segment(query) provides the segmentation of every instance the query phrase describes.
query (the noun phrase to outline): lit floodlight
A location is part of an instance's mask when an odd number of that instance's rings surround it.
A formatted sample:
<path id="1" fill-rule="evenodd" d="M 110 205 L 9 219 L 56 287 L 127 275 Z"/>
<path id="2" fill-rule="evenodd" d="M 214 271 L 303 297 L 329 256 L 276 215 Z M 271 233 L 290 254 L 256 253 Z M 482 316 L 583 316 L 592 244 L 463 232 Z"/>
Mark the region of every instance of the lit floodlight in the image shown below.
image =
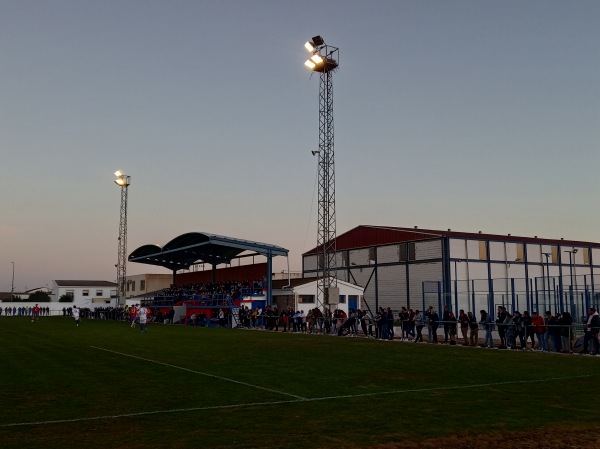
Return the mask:
<path id="1" fill-rule="evenodd" d="M 308 60 L 303 64 L 306 65 L 308 68 L 313 69 L 317 66 L 316 65 L 313 61 L 309 60 Z"/>
<path id="2" fill-rule="evenodd" d="M 315 48 L 311 42 L 306 42 L 304 46 L 310 52 L 314 52 L 315 50 Z"/>
<path id="3" fill-rule="evenodd" d="M 114 173 L 117 178 L 114 182 L 119 186 L 121 187 L 128 186 L 130 177 L 124 174 L 123 173 L 123 172 L 119 170 Z"/>
<path id="4" fill-rule="evenodd" d="M 311 59 L 315 64 L 318 64 L 323 62 L 323 60 L 320 55 L 316 54 L 312 56 Z"/>

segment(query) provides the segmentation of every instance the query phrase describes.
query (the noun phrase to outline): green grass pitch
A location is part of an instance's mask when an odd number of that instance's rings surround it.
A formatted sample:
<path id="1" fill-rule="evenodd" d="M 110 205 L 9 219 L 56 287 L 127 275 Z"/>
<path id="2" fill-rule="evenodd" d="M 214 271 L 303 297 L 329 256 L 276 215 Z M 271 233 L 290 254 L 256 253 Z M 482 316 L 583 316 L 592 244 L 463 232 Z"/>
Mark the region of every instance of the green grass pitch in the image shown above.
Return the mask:
<path id="1" fill-rule="evenodd" d="M 360 448 L 396 441 L 416 441 L 448 435 L 502 432 L 573 423 L 595 425 L 596 403 L 590 400 L 600 385 L 600 358 L 377 341 L 367 339 L 179 326 L 150 325 L 147 335 L 123 322 L 85 320 L 79 328 L 68 317 L 43 318 L 34 323 L 23 317 L 1 317 L 0 324 L 0 447 L 5 448 L 176 448 L 199 447 L 222 448 Z"/>

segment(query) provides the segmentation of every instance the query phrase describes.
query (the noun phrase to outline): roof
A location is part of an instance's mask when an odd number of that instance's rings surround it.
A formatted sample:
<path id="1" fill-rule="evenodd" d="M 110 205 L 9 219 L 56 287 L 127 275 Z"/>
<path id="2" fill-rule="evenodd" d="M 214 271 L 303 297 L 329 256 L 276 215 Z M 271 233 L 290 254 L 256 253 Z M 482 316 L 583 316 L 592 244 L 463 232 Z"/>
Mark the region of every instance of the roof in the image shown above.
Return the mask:
<path id="1" fill-rule="evenodd" d="M 316 283 L 320 280 L 316 277 L 312 277 L 310 278 L 297 278 L 288 280 L 286 279 L 272 280 L 272 286 L 273 290 L 293 289 L 297 287 L 311 283 Z M 364 287 L 350 282 L 343 281 L 339 279 L 337 279 L 338 284 L 343 284 L 349 286 L 358 288 L 364 290 Z"/>
<path id="2" fill-rule="evenodd" d="M 118 283 L 108 281 L 96 280 L 55 280 L 56 285 L 60 287 L 116 287 Z"/>
<path id="3" fill-rule="evenodd" d="M 336 237 L 336 251 L 382 245 L 447 237 L 480 240 L 490 240 L 512 242 L 534 243 L 555 245 L 576 246 L 587 246 L 600 247 L 599 243 L 586 242 L 573 240 L 553 239 L 530 237 L 491 234 L 478 232 L 477 233 L 423 229 L 415 227 L 411 228 L 362 225 Z M 305 255 L 316 254 L 320 248 L 316 247 L 303 254 Z"/>
<path id="4" fill-rule="evenodd" d="M 235 258 L 246 251 L 265 256 L 287 256 L 288 250 L 278 246 L 207 233 L 191 232 L 176 237 L 162 247 L 154 244 L 143 245 L 129 254 L 128 261 L 160 266 L 173 270 L 188 269 L 193 263 L 205 262 L 214 265 L 229 263 Z"/>

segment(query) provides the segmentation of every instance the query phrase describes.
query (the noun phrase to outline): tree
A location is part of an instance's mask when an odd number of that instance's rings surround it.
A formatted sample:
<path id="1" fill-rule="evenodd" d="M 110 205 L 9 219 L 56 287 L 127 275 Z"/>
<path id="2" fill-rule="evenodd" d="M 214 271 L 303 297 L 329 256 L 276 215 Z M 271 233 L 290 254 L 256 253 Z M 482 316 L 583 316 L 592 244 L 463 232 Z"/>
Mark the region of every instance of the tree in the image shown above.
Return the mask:
<path id="1" fill-rule="evenodd" d="M 32 302 L 42 303 L 43 302 L 48 302 L 52 301 L 48 293 L 44 291 L 36 291 L 29 296 L 29 301 Z"/>
<path id="2" fill-rule="evenodd" d="M 73 296 L 69 294 L 64 294 L 59 298 L 59 302 L 73 302 Z"/>

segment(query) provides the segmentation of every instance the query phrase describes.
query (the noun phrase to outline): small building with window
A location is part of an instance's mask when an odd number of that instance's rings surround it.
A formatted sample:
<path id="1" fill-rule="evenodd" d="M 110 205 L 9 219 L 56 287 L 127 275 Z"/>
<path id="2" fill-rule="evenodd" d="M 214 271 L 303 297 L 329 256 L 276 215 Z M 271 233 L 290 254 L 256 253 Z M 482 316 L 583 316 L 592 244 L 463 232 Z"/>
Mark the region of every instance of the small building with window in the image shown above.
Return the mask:
<path id="1" fill-rule="evenodd" d="M 126 276 L 125 298 L 130 298 L 144 295 L 148 293 L 155 292 L 170 287 L 173 281 L 173 277 L 171 274 L 149 273 L 144 274 L 130 275 Z"/>
<path id="2" fill-rule="evenodd" d="M 117 284 L 113 282 L 97 280 L 53 280 L 52 296 L 55 301 L 59 301 L 62 296 L 69 296 L 73 298 L 73 305 L 80 307 L 86 307 L 106 305 L 115 305 L 115 301 Z"/>
<path id="3" fill-rule="evenodd" d="M 439 309 L 443 305 L 478 313 L 479 309 L 494 310 L 497 305 L 504 305 L 510 310 L 568 311 L 578 319 L 588 306 L 598 306 L 600 289 L 600 244 L 583 241 L 504 235 L 409 228 L 374 226 L 359 226 L 336 237 L 336 257 L 337 279 L 364 287 L 364 300 L 372 307 L 391 307 L 396 310 L 403 306 L 419 309 L 432 305 Z M 318 247 L 303 254 L 303 276 L 307 278 L 318 276 Z"/>
<path id="4" fill-rule="evenodd" d="M 278 311 L 285 310 L 289 307 L 297 311 L 303 311 L 306 313 L 311 309 L 318 307 L 316 299 L 317 281 L 315 278 L 291 278 L 293 279 L 277 280 L 273 280 L 273 305 L 277 307 Z M 363 295 L 364 289 L 360 286 L 349 283 L 345 281 L 338 281 L 337 286 L 339 289 L 339 304 L 332 306 L 332 311 L 336 308 L 342 310 L 348 315 L 349 309 L 364 308 Z"/>

